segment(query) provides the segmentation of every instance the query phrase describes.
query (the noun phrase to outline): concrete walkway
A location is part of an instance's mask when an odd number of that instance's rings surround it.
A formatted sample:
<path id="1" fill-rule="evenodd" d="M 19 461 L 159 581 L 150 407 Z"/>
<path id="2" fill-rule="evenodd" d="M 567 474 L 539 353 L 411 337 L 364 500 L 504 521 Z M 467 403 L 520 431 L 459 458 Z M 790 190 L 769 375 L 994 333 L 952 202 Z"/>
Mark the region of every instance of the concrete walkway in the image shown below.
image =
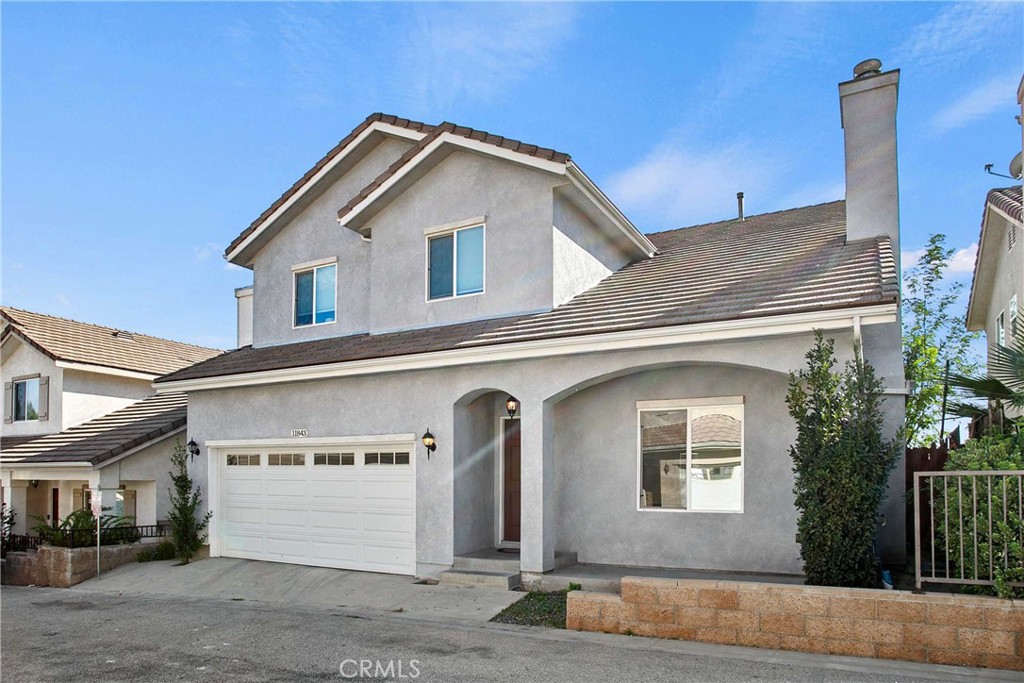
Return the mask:
<path id="1" fill-rule="evenodd" d="M 464 622 L 485 622 L 507 606 L 523 597 L 523 593 L 491 588 L 424 584 L 411 577 L 226 558 L 210 558 L 179 567 L 174 560 L 127 565 L 75 586 L 79 590 L 128 595 L 160 595 L 338 608 L 404 613 L 424 617 L 454 619 Z"/>
<path id="2" fill-rule="evenodd" d="M 628 567 L 616 565 L 584 564 L 574 564 L 542 575 L 541 589 L 547 591 L 563 590 L 571 583 L 580 584 L 583 590 L 619 593 L 622 577 L 629 576 L 656 578 L 717 580 L 715 581 L 745 581 L 790 584 L 804 584 L 803 576 L 726 572 L 638 567 Z"/>

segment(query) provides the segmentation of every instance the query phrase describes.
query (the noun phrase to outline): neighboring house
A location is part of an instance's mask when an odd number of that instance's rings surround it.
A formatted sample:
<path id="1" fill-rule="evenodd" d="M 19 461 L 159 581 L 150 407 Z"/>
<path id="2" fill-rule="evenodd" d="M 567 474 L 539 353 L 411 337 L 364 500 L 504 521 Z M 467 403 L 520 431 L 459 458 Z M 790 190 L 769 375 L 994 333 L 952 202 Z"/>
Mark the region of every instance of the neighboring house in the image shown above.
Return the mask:
<path id="1" fill-rule="evenodd" d="M 895 111 L 899 72 L 869 69 L 840 87 L 847 165 L 847 200 L 647 235 L 636 228 L 566 154 L 447 123 L 434 126 L 379 114 L 372 114 L 230 244 L 225 257 L 253 271 L 253 286 L 237 291 L 242 348 L 156 380 L 158 392 L 188 392 L 189 430 L 204 451 L 194 476 L 209 497 L 211 555 L 437 577 L 465 555 L 499 548 L 519 548 L 519 568 L 528 580 L 563 561 L 794 574 L 801 572 L 789 447 L 797 435 L 785 404 L 789 372 L 802 368 L 816 328 L 825 330 L 846 360 L 858 345 L 886 382 L 885 420 L 891 436 L 903 422 L 905 390 L 900 345 Z M 894 471 L 880 541 L 885 560 L 905 560 L 903 472 Z"/>
<path id="2" fill-rule="evenodd" d="M 1019 320 L 1019 307 L 1024 305 L 1024 218 L 1021 184 L 991 190 L 986 197 L 968 309 L 967 326 L 970 331 L 985 331 L 989 355 L 996 346 L 1020 341 L 1024 328 Z M 1017 90 L 1017 100 L 1024 118 L 1024 77 Z M 1020 179 L 1020 153 L 1011 165 L 1011 172 Z M 1024 153 L 1024 127 L 1022 129 L 1022 153 Z"/>
<path id="3" fill-rule="evenodd" d="M 0 468 L 4 498 L 17 512 L 16 533 L 23 533 L 39 520 L 53 523 L 90 503 L 92 491 L 101 485 L 105 504 L 121 514 L 134 516 L 138 524 L 153 524 L 167 513 L 168 463 L 174 435 L 183 438 L 187 414 L 184 394 L 155 396 L 152 383 L 156 377 L 217 355 L 220 351 L 7 307 L 0 307 L 4 423 L 0 435 Z"/>

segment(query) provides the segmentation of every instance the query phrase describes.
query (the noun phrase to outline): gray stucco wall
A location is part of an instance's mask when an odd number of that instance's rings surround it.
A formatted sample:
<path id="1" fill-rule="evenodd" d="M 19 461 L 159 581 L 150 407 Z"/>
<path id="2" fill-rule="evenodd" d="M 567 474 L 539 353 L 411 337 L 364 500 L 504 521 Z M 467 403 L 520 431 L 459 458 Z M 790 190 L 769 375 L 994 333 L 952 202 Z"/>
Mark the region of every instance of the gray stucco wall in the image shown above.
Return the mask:
<path id="1" fill-rule="evenodd" d="M 339 226 L 336 212 L 360 190 L 411 146 L 412 142 L 387 137 L 312 203 L 253 258 L 253 343 L 256 347 L 365 332 L 369 325 L 369 265 L 370 245 L 355 232 Z M 337 257 L 337 314 L 335 323 L 293 329 L 293 266 L 330 257 Z"/>
<path id="2" fill-rule="evenodd" d="M 617 241 L 602 233 L 586 215 L 562 195 L 556 191 L 553 208 L 554 226 L 553 305 L 557 306 L 595 285 L 602 279 L 630 262 L 630 256 L 620 249 Z"/>
<path id="3" fill-rule="evenodd" d="M 789 379 L 780 373 L 733 367 L 698 366 L 660 369 L 615 379 L 575 394 L 554 407 L 557 547 L 577 552 L 579 561 L 589 563 L 800 574 L 799 546 L 795 542 L 797 514 L 792 502 L 793 478 L 788 450 L 795 437 L 795 428 L 783 400 Z M 724 397 L 744 396 L 743 513 L 726 513 L 648 509 L 638 510 L 636 401 Z"/>
<path id="4" fill-rule="evenodd" d="M 66 429 L 127 406 L 153 394 L 151 381 L 73 370 L 64 370 L 62 401 L 62 429 Z"/>
<path id="5" fill-rule="evenodd" d="M 458 555 L 493 547 L 495 542 L 494 490 L 497 455 L 495 437 L 495 427 L 497 423 L 495 404 L 498 399 L 497 394 L 490 392 L 454 410 L 454 427 L 453 493 L 454 531 L 453 552 Z M 504 401 L 503 394 L 499 400 Z"/>
<path id="6" fill-rule="evenodd" d="M 1008 234 L 1012 224 L 1003 217 L 989 210 L 986 241 L 991 240 L 990 245 L 996 256 L 990 277 L 991 281 L 991 290 L 987 308 L 984 312 L 984 328 L 989 354 L 998 342 L 996 319 L 1000 312 L 1004 312 L 1006 344 L 1012 343 L 1013 338 L 1009 304 L 1011 298 L 1016 294 L 1018 301 L 1018 315 L 1024 312 L 1024 258 L 1021 254 L 1024 249 L 1024 231 L 1018 227 L 1015 246 L 1012 250 L 1008 249 Z M 1018 321 L 1018 328 L 1023 324 Z"/>
<path id="7" fill-rule="evenodd" d="M 372 233 L 370 295 L 371 333 L 445 324 L 551 309 L 551 259 L 552 189 L 558 177 L 473 153 L 457 151 L 449 155 L 377 214 L 369 223 Z M 428 302 L 426 287 L 426 229 L 478 217 L 486 216 L 484 293 Z"/>
<path id="8" fill-rule="evenodd" d="M 169 490 L 172 485 L 170 474 L 172 467 L 171 462 L 175 441 L 180 440 L 183 444 L 188 440 L 187 433 L 183 431 L 148 447 L 126 458 L 107 466 L 116 469 L 119 481 L 155 481 L 155 520 L 166 520 L 170 509 Z M 202 493 L 203 497 L 208 500 L 208 494 L 204 486 Z M 141 499 L 137 501 L 140 507 L 144 503 Z"/>
<path id="9" fill-rule="evenodd" d="M 64 371 L 55 365 L 54 361 L 12 336 L 4 345 L 2 363 L 2 381 L 6 383 L 16 378 L 38 374 L 49 378 L 49 403 L 48 416 L 47 420 L 2 423 L 2 433 L 6 436 L 20 436 L 49 434 L 61 431 L 63 417 L 61 401 Z M 8 406 L 4 405 L 4 415 Z"/>
<path id="10" fill-rule="evenodd" d="M 581 552 L 570 543 L 583 544 L 581 559 L 605 556 L 625 563 L 632 538 L 608 538 L 609 551 L 596 550 L 591 522 L 564 520 L 558 497 L 578 495 L 562 484 L 545 489 L 536 475 L 545 457 L 550 457 L 547 484 L 553 484 L 576 448 L 565 441 L 611 430 L 622 446 L 627 434 L 635 434 L 635 415 L 610 419 L 601 395 L 617 396 L 615 410 L 622 411 L 621 402 L 662 397 L 657 392 L 694 392 L 691 396 L 734 394 L 749 395 L 747 456 L 762 476 L 747 475 L 746 495 L 752 506 L 760 506 L 780 526 L 777 534 L 762 534 L 752 513 L 702 524 L 684 522 L 695 546 L 719 546 L 730 542 L 720 537 L 720 525 L 754 525 L 734 554 L 706 554 L 701 564 L 710 569 L 736 569 L 742 564 L 768 571 L 792 571 L 793 518 L 783 511 L 792 506 L 791 477 L 784 454 L 791 440 L 791 423 L 784 406 L 785 374 L 803 366 L 811 334 L 711 343 L 698 343 L 655 349 L 584 354 L 543 359 L 189 393 L 189 431 L 206 453 L 205 441 L 215 439 L 284 438 L 296 427 L 308 429 L 309 438 L 408 433 L 421 434 L 428 426 L 437 438 L 438 449 L 428 461 L 417 443 L 416 520 L 418 574 L 432 575 L 451 564 L 457 543 L 468 548 L 482 539 L 487 519 L 455 532 L 455 522 L 473 514 L 488 515 L 487 502 L 493 503 L 494 490 L 483 469 L 455 487 L 456 467 L 470 451 L 461 440 L 464 431 L 472 445 L 482 434 L 457 415 L 456 404 L 464 405 L 489 390 L 511 393 L 522 401 L 523 456 L 523 570 L 533 570 L 541 564 L 540 551 L 530 545 L 530 530 L 545 528 L 547 548 Z M 671 547 L 679 544 L 677 523 L 644 522 L 648 535 L 643 548 Z M 852 357 L 852 330 L 832 332 L 841 361 Z M 883 533 L 902 558 L 903 526 L 890 521 Z M 607 490 L 635 492 L 635 469 L 631 464 L 624 480 L 607 483 Z M 903 506 L 902 461 L 890 492 L 891 506 Z M 208 489 L 208 460 L 192 466 L 197 483 Z M 684 566 L 693 566 L 688 555 L 663 554 L 664 561 L 685 559 Z M 714 363 L 715 368 L 669 370 L 663 368 Z M 864 344 L 870 361 L 885 364 L 871 358 L 875 344 Z M 575 420 L 565 419 L 566 407 L 578 414 Z M 661 369 L 668 379 L 655 382 Z M 530 502 L 548 500 L 548 507 Z M 550 452 L 536 444 L 549 443 Z"/>

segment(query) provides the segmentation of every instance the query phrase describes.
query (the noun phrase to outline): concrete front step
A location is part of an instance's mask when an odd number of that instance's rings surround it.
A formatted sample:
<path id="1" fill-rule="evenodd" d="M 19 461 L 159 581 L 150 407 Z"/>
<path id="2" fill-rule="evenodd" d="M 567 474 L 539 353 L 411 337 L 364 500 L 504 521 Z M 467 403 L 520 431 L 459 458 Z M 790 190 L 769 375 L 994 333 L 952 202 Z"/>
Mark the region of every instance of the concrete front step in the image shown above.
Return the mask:
<path id="1" fill-rule="evenodd" d="M 511 572 L 463 569 L 452 569 L 442 572 L 439 576 L 439 583 L 451 585 L 493 587 L 508 590 L 518 587 L 520 583 L 520 572 Z"/>
<path id="2" fill-rule="evenodd" d="M 520 569 L 520 554 L 502 552 L 497 550 L 486 550 L 462 556 L 455 556 L 452 569 L 462 570 L 505 572 L 513 572 L 518 573 Z M 577 564 L 577 554 L 573 552 L 560 552 L 555 553 L 554 568 L 556 570 Z"/>

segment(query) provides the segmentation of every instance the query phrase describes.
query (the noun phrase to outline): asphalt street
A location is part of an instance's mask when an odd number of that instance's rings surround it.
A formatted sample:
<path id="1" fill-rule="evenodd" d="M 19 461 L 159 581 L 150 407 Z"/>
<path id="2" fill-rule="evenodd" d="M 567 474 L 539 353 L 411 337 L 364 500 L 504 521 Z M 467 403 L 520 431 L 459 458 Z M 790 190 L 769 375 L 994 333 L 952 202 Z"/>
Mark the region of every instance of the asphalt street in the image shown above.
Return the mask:
<path id="1" fill-rule="evenodd" d="M 356 680 L 481 681 L 816 681 L 855 681 L 1014 680 L 1011 674 L 805 655 L 648 639 L 498 625 L 471 625 L 383 613 L 364 613 L 233 600 L 190 599 L 133 595 L 119 596 L 72 590 L 5 587 L 0 592 L 0 663 L 3 683 L 90 681 L 333 681 Z"/>

